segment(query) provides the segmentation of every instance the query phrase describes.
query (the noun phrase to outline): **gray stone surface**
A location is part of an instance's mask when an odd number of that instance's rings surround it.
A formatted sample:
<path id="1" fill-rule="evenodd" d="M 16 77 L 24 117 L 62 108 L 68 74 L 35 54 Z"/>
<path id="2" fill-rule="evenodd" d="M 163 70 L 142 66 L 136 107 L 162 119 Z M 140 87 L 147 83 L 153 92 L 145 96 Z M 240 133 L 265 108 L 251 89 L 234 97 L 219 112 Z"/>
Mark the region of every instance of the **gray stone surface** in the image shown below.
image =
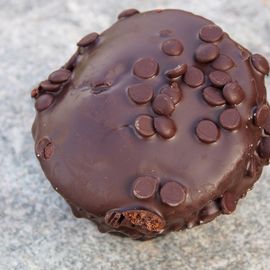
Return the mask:
<path id="1" fill-rule="evenodd" d="M 30 88 L 63 63 L 75 49 L 75 42 L 83 35 L 92 31 L 101 31 L 114 22 L 117 14 L 124 8 L 133 7 L 143 10 L 162 7 L 186 9 L 205 16 L 217 22 L 237 40 L 254 52 L 259 52 L 270 58 L 270 0 L 255 0 L 221 1 L 207 0 L 161 0 L 151 1 L 97 0 L 61 0 L 57 1 L 39 0 L 0 0 L 0 151 L 0 270 L 16 269 L 20 270 L 31 269 L 103 269 L 157 269 L 206 270 L 237 269 L 270 269 L 270 208 L 269 183 L 270 170 L 266 169 L 261 179 L 245 200 L 241 201 L 237 210 L 233 215 L 220 217 L 212 223 L 185 232 L 173 233 L 166 237 L 147 242 L 138 242 L 109 235 L 100 234 L 94 226 L 86 220 L 76 220 L 61 197 L 54 192 L 45 178 L 34 155 L 30 129 L 35 114 L 29 94 Z"/>

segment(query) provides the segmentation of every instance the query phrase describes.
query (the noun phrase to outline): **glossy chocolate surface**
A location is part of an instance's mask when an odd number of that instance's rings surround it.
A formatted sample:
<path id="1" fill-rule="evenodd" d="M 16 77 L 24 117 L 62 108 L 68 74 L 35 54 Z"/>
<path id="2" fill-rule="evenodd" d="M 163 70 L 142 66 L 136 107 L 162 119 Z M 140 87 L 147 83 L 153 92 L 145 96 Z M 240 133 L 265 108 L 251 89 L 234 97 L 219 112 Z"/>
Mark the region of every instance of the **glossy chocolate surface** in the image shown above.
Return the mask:
<path id="1" fill-rule="evenodd" d="M 45 174 L 55 189 L 67 200 L 76 216 L 88 218 L 96 223 L 102 232 L 120 232 L 135 239 L 149 239 L 172 231 L 188 228 L 210 221 L 221 213 L 228 214 L 235 210 L 238 201 L 254 184 L 261 174 L 262 167 L 268 163 L 270 147 L 264 128 L 268 129 L 270 119 L 263 77 L 269 72 L 269 66 L 265 58 L 257 54 L 253 55 L 234 41 L 212 22 L 202 17 L 178 10 L 163 10 L 140 13 L 134 9 L 121 13 L 117 23 L 101 34 L 91 33 L 78 42 L 78 51 L 60 70 L 50 75 L 47 82 L 37 88 L 32 94 L 36 101 L 37 115 L 32 129 L 36 147 L 36 153 Z"/>

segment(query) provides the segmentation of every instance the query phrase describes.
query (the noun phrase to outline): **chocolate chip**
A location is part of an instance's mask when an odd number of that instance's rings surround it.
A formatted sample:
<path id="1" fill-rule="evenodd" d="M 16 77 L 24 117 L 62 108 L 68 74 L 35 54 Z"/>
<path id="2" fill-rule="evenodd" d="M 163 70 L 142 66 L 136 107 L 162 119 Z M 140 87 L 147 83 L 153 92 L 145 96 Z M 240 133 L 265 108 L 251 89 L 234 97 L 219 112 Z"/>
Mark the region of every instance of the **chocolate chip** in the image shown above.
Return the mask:
<path id="1" fill-rule="evenodd" d="M 251 59 L 252 63 L 255 68 L 256 69 L 260 72 L 265 75 L 269 74 L 269 71 L 270 69 L 268 61 L 267 62 L 266 58 L 259 54 L 255 54 L 253 55 L 252 55 Z"/>
<path id="2" fill-rule="evenodd" d="M 95 32 L 91 33 L 83 37 L 77 44 L 78 46 L 82 47 L 86 47 L 93 44 L 94 43 L 95 43 L 99 35 Z"/>
<path id="3" fill-rule="evenodd" d="M 41 81 L 40 86 L 41 90 L 52 92 L 54 92 L 58 91 L 61 86 L 61 84 L 56 84 L 52 83 L 48 80 L 46 80 L 42 82 Z"/>
<path id="4" fill-rule="evenodd" d="M 32 88 L 31 94 L 32 99 L 33 98 L 37 97 L 38 93 L 38 88 L 34 88 L 33 90 Z"/>
<path id="5" fill-rule="evenodd" d="M 213 61 L 211 65 L 214 69 L 222 71 L 225 71 L 231 69 L 234 65 L 234 63 L 232 59 L 225 55 L 219 55 L 219 57 Z"/>
<path id="6" fill-rule="evenodd" d="M 268 105 L 264 104 L 262 105 L 260 105 L 257 109 L 255 115 L 255 124 L 259 127 L 263 127 L 265 124 L 270 113 L 270 109 Z"/>
<path id="7" fill-rule="evenodd" d="M 270 114 L 269 114 L 263 126 L 264 130 L 267 135 L 270 135 Z"/>
<path id="8" fill-rule="evenodd" d="M 231 77 L 226 73 L 222 71 L 213 71 L 209 74 L 209 78 L 211 82 L 214 86 L 221 87 L 222 87 L 231 81 Z"/>
<path id="9" fill-rule="evenodd" d="M 175 207 L 179 205 L 185 201 L 186 195 L 184 188 L 178 183 L 177 182 L 169 181 L 163 185 L 160 191 L 160 197 L 162 202 L 172 207 Z"/>
<path id="10" fill-rule="evenodd" d="M 246 61 L 250 59 L 251 55 L 251 53 L 241 46 L 238 45 L 238 47 L 240 50 L 240 56 L 243 61 Z"/>
<path id="11" fill-rule="evenodd" d="M 227 102 L 231 105 L 237 105 L 242 102 L 245 96 L 244 92 L 240 85 L 236 82 L 232 82 L 227 84 L 226 84 L 224 88 L 223 89 L 223 95 Z"/>
<path id="12" fill-rule="evenodd" d="M 161 93 L 167 95 L 172 101 L 175 105 L 180 102 L 180 101 L 182 97 L 182 90 L 179 86 L 177 82 L 173 82 L 169 87 L 169 85 L 161 89 Z"/>
<path id="13" fill-rule="evenodd" d="M 187 70 L 187 65 L 185 64 L 181 64 L 172 69 L 166 71 L 165 74 L 169 79 L 174 79 L 179 77 L 185 74 Z"/>
<path id="14" fill-rule="evenodd" d="M 46 137 L 44 137 L 38 142 L 35 148 L 37 157 L 39 157 L 43 159 L 47 160 L 51 158 L 54 152 L 55 148 L 50 139 Z"/>
<path id="15" fill-rule="evenodd" d="M 64 68 L 69 70 L 73 70 L 75 66 L 79 53 L 76 51 L 71 57 L 65 65 L 63 66 Z"/>
<path id="16" fill-rule="evenodd" d="M 137 84 L 133 85 L 128 88 L 128 92 L 129 96 L 135 103 L 140 104 L 144 104 L 148 102 L 152 99 L 154 92 L 153 88 L 151 86 L 143 84 Z"/>
<path id="17" fill-rule="evenodd" d="M 257 163 L 257 159 L 253 156 L 248 162 L 246 169 L 246 176 L 250 177 L 254 177 L 257 173 L 258 164 Z"/>
<path id="18" fill-rule="evenodd" d="M 267 159 L 270 159 L 270 137 L 262 137 L 257 150 L 260 157 Z"/>
<path id="19" fill-rule="evenodd" d="M 144 137 L 149 137 L 155 134 L 155 132 L 153 126 L 153 119 L 151 116 L 145 115 L 140 115 L 135 121 L 135 128 L 140 135 Z"/>
<path id="20" fill-rule="evenodd" d="M 212 61 L 216 59 L 219 55 L 219 50 L 218 46 L 217 46 L 213 44 L 202 44 L 196 49 L 195 53 L 195 57 L 198 62 L 203 63 L 207 63 Z"/>
<path id="21" fill-rule="evenodd" d="M 162 49 L 164 53 L 170 56 L 176 56 L 180 55 L 183 51 L 183 47 L 182 43 L 178 40 L 174 39 L 170 39 L 165 41 L 164 41 L 162 45 Z"/>
<path id="22" fill-rule="evenodd" d="M 160 94 L 156 96 L 152 104 L 152 107 L 155 113 L 156 112 L 158 114 L 167 116 L 173 114 L 171 113 L 175 110 L 175 106 L 171 98 L 164 94 Z"/>
<path id="23" fill-rule="evenodd" d="M 220 210 L 216 202 L 215 201 L 211 201 L 201 210 L 199 214 L 199 218 L 201 222 L 206 223 L 211 221 L 220 214 Z"/>
<path id="24" fill-rule="evenodd" d="M 156 117 L 154 120 L 154 126 L 157 133 L 161 136 L 166 139 L 172 138 L 175 135 L 176 131 L 176 127 L 173 121 L 173 120 L 170 119 L 166 117 L 160 116 L 161 117 Z"/>
<path id="25" fill-rule="evenodd" d="M 187 72 L 185 74 L 184 78 L 184 82 L 189 86 L 194 88 L 199 86 L 203 84 L 205 79 L 204 80 L 204 75 L 202 71 L 195 67 L 191 66 L 187 68 Z"/>
<path id="26" fill-rule="evenodd" d="M 61 83 L 65 82 L 69 79 L 71 75 L 71 71 L 70 71 L 66 69 L 60 69 L 56 71 L 55 71 L 49 75 L 48 79 L 53 83 Z"/>
<path id="27" fill-rule="evenodd" d="M 190 229 L 200 224 L 199 223 L 199 222 L 197 214 L 196 216 L 191 217 L 187 223 L 186 226 L 187 229 Z"/>
<path id="28" fill-rule="evenodd" d="M 158 74 L 159 69 L 159 65 L 158 64 L 154 59 L 150 58 L 144 58 L 146 59 L 142 59 L 136 62 L 134 66 L 134 74 L 139 77 L 143 79 L 148 79 L 153 77 Z"/>
<path id="29" fill-rule="evenodd" d="M 196 134 L 199 139 L 203 142 L 208 144 L 213 143 L 217 141 L 220 135 L 220 132 L 216 124 L 213 122 L 209 120 L 203 120 L 199 122 L 196 128 Z"/>
<path id="30" fill-rule="evenodd" d="M 203 90 L 203 97 L 208 104 L 212 106 L 220 106 L 226 103 L 226 102 L 222 94 L 222 91 L 219 89 L 212 87 L 208 87 Z"/>
<path id="31" fill-rule="evenodd" d="M 229 214 L 235 211 L 237 203 L 237 201 L 234 194 L 230 193 L 231 192 L 226 192 L 223 196 L 221 200 L 222 213 L 223 212 L 225 214 Z"/>
<path id="32" fill-rule="evenodd" d="M 152 197 L 155 193 L 157 189 L 158 183 L 158 182 L 157 178 L 149 176 L 140 176 L 142 177 L 138 177 L 134 182 L 133 187 L 133 195 L 139 199 L 148 199 Z"/>
<path id="33" fill-rule="evenodd" d="M 44 94 L 40 96 L 36 99 L 35 106 L 36 110 L 40 112 L 48 108 L 53 102 L 53 100 L 54 100 L 52 95 L 46 94 Z"/>
<path id="34" fill-rule="evenodd" d="M 202 40 L 206 42 L 215 42 L 219 40 L 223 35 L 223 30 L 218 26 L 213 24 L 209 24 L 209 25 L 204 26 L 200 31 L 199 35 Z"/>
<path id="35" fill-rule="evenodd" d="M 238 128 L 240 128 L 239 127 L 241 123 L 241 117 L 237 109 L 235 108 L 231 108 L 225 110 L 220 114 L 219 121 L 223 128 L 230 130 L 234 130 Z"/>
<path id="36" fill-rule="evenodd" d="M 168 37 L 172 35 L 172 31 L 168 29 L 164 29 L 159 32 L 160 37 Z"/>
<path id="37" fill-rule="evenodd" d="M 118 15 L 118 19 L 129 17 L 134 15 L 140 13 L 137 9 L 128 9 L 123 11 Z"/>

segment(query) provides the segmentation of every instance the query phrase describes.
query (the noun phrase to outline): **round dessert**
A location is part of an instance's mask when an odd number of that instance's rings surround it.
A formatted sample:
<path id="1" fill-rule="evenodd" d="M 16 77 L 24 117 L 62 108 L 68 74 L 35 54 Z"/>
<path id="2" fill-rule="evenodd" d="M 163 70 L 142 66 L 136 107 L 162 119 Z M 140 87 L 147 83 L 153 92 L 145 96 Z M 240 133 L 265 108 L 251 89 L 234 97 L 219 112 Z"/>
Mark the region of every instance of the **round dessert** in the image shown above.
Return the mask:
<path id="1" fill-rule="evenodd" d="M 100 231 L 120 233 L 135 239 L 145 240 L 174 231 L 181 230 L 211 221 L 220 214 L 229 214 L 235 210 L 238 200 L 246 195 L 260 176 L 263 166 L 268 164 L 270 156 L 270 110 L 267 102 L 264 78 L 269 72 L 269 64 L 263 56 L 251 53 L 230 38 L 221 28 L 205 18 L 179 10 L 156 10 L 143 13 L 132 9 L 120 13 L 118 22 L 101 34 L 91 33 L 77 42 L 78 50 L 64 66 L 55 71 L 32 92 L 37 112 L 32 131 L 35 142 L 35 151 L 44 172 L 54 188 L 61 194 L 70 205 L 76 217 L 84 217 L 96 223 Z"/>

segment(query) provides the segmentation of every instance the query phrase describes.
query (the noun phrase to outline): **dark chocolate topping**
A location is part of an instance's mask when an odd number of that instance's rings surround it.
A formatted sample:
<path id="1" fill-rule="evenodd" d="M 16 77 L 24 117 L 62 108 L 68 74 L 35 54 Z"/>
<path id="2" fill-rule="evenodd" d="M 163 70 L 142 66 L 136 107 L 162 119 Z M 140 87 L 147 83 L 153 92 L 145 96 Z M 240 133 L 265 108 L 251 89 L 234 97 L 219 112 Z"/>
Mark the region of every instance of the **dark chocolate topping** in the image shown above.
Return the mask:
<path id="1" fill-rule="evenodd" d="M 180 10 L 163 10 L 141 13 L 133 9 L 121 13 L 117 22 L 110 28 L 99 35 L 95 33 L 85 36 L 78 44 L 78 50 L 63 68 L 49 76 L 49 80 L 42 82 L 32 94 L 36 101 L 37 114 L 33 127 L 36 154 L 47 177 L 58 192 L 67 200 L 76 216 L 88 218 L 97 224 L 101 232 L 119 232 L 135 239 L 147 239 L 176 230 L 188 228 L 210 221 L 222 213 L 227 214 L 233 212 L 239 199 L 252 187 L 260 175 L 264 164 L 268 163 L 270 156 L 270 119 L 263 76 L 269 72 L 269 65 L 263 56 L 254 55 L 236 43 L 220 28 L 207 19 Z"/>

